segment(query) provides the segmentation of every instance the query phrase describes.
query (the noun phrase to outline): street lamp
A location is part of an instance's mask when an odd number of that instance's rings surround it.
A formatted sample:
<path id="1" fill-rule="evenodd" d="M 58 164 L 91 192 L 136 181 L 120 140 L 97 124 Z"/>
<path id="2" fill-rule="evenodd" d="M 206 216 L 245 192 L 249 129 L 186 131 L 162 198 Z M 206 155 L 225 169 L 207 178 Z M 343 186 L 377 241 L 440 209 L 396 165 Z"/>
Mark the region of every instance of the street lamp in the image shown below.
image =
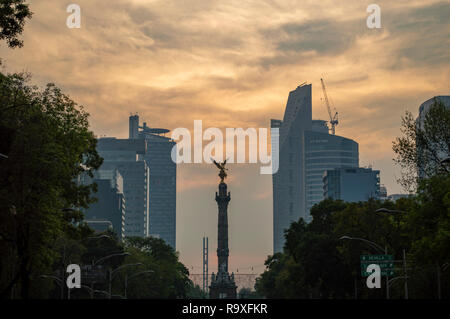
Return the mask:
<path id="1" fill-rule="evenodd" d="M 144 271 L 134 274 L 128 278 L 128 274 L 126 272 L 125 277 L 125 290 L 124 294 L 126 300 L 127 298 L 127 291 L 128 279 L 130 279 L 142 274 L 149 273 L 154 273 L 154 271 L 152 270 L 146 270 L 148 271 Z"/>
<path id="2" fill-rule="evenodd" d="M 126 264 L 118 267 L 118 268 L 109 271 L 109 294 L 110 294 L 109 298 L 111 299 L 112 277 L 115 272 L 122 269 L 127 267 L 143 265 L 142 263 L 135 263 L 133 264 Z"/>
<path id="3" fill-rule="evenodd" d="M 374 212 L 380 212 L 392 214 L 401 213 L 405 213 L 404 211 L 396 210 L 392 210 L 385 208 L 381 208 L 379 209 L 378 209 Z"/>
<path id="4" fill-rule="evenodd" d="M 353 240 L 357 240 L 362 241 L 367 243 L 373 247 L 377 249 L 383 253 L 387 254 L 387 247 L 383 248 L 379 245 L 374 242 L 370 241 L 366 239 L 354 237 L 347 236 L 343 236 L 338 239 L 340 240 L 345 240 L 343 239 Z"/>
<path id="5" fill-rule="evenodd" d="M 408 285 L 407 281 L 408 275 L 407 277 L 406 258 L 406 253 L 404 248 L 403 251 L 403 268 L 404 276 L 394 278 L 391 280 L 395 279 L 404 278 L 405 280 L 404 286 L 405 294 L 405 299 L 408 299 Z M 405 211 L 395 210 L 391 210 L 383 207 L 378 209 L 374 212 L 379 212 L 383 213 L 394 214 L 395 217 L 396 215 L 397 225 L 397 231 L 399 231 L 400 224 L 399 223 L 399 217 L 398 219 L 399 214 L 406 214 L 406 212 Z"/>
<path id="6" fill-rule="evenodd" d="M 384 247 L 384 249 L 379 245 L 376 243 L 366 239 L 354 237 L 347 236 L 343 236 L 338 239 L 340 240 L 346 239 L 351 240 L 355 240 L 362 241 L 368 244 L 372 247 L 375 248 L 386 255 L 387 255 L 387 246 Z M 386 277 L 386 296 L 388 300 L 389 298 L 389 280 L 387 275 Z"/>
<path id="7" fill-rule="evenodd" d="M 97 265 L 99 263 L 115 256 L 127 256 L 131 254 L 126 252 L 125 252 L 123 253 L 115 253 L 101 258 L 97 261 L 94 263 L 93 261 L 93 266 Z"/>
<path id="8" fill-rule="evenodd" d="M 111 239 L 111 236 L 104 234 L 100 234 L 102 235 L 96 236 L 87 237 L 87 239 L 96 239 L 107 238 Z"/>
<path id="9" fill-rule="evenodd" d="M 131 254 L 127 252 L 123 252 L 125 253 L 117 253 L 111 254 L 107 256 L 101 258 L 95 262 L 94 261 L 93 259 L 92 264 L 92 268 L 96 267 L 94 266 L 110 258 L 117 256 L 127 256 Z M 101 238 L 105 236 L 107 237 L 111 237 L 107 235 L 99 235 L 101 236 L 87 237 L 90 238 Z M 91 289 L 95 288 L 94 287 L 94 281 L 92 281 L 91 285 Z"/>

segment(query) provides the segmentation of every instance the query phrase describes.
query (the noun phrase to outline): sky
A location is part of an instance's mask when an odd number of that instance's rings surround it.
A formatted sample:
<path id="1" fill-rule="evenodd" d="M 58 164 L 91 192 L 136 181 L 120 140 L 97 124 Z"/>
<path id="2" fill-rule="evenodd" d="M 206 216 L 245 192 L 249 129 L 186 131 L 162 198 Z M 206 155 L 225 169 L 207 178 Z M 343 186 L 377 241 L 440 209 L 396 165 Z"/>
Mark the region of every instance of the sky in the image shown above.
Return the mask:
<path id="1" fill-rule="evenodd" d="M 340 115 L 336 133 L 359 142 L 360 166 L 369 166 L 381 170 L 381 183 L 387 187 L 389 194 L 404 192 L 396 182 L 399 172 L 393 163 L 392 141 L 400 134 L 401 117 L 407 109 L 416 115 L 420 104 L 435 95 L 449 95 L 450 71 L 450 2 L 429 0 L 348 0 L 344 1 L 328 0 L 184 0 L 34 0 L 29 2 L 34 15 L 27 23 L 23 34 L 24 48 L 12 50 L 0 43 L 3 72 L 31 72 L 34 84 L 41 86 L 53 82 L 90 113 L 91 128 L 97 136 L 128 137 L 128 116 L 136 111 L 149 126 L 173 129 L 181 127 L 192 129 L 194 120 L 202 120 L 204 127 L 232 128 L 269 127 L 271 118 L 282 119 L 289 91 L 304 82 L 312 83 L 313 118 L 328 120 L 327 110 L 321 101 L 320 77 L 325 79 L 328 94 Z M 227 183 L 232 196 L 229 208 L 230 270 L 236 273 L 260 273 L 267 256 L 272 253 L 272 192 L 271 175 L 259 175 L 259 164 L 231 164 Z M 216 167 L 206 164 L 181 164 L 177 171 L 177 246 L 181 259 L 192 273 L 202 273 L 202 236 L 209 236 L 210 272 L 217 269 L 217 208 L 214 198 L 218 180 Z M 76 2 L 81 8 L 81 29 L 70 29 L 66 26 L 67 6 Z M 374 2 L 381 7 L 381 29 L 368 29 L 366 7 Z"/>

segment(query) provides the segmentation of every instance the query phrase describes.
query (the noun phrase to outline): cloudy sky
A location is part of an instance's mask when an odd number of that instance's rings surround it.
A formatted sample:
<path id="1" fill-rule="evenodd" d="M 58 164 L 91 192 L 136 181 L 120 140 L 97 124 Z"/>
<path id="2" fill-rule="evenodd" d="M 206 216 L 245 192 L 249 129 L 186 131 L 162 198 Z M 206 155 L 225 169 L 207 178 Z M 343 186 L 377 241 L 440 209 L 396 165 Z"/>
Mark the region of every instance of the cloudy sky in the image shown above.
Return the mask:
<path id="1" fill-rule="evenodd" d="M 70 0 L 29 0 L 34 16 L 27 24 L 23 36 L 25 46 L 21 49 L 9 50 L 2 42 L 0 49 L 4 72 L 27 71 L 33 73 L 33 82 L 41 86 L 53 81 L 90 113 L 92 129 L 99 136 L 127 137 L 129 112 L 136 112 L 151 126 L 173 129 L 179 127 L 193 128 L 193 120 L 203 120 L 204 127 L 268 127 L 271 118 L 282 118 L 288 93 L 305 80 L 313 85 L 313 118 L 327 119 L 328 115 L 321 101 L 320 77 L 324 77 L 328 91 L 340 116 L 337 134 L 356 140 L 360 146 L 360 165 L 381 169 L 381 178 L 390 193 L 403 192 L 395 181 L 399 173 L 392 163 L 391 143 L 400 133 L 401 116 L 407 109 L 416 114 L 420 103 L 436 95 L 448 95 L 450 78 L 450 5 L 449 1 L 417 0 L 375 1 L 381 8 L 381 29 L 369 29 L 366 25 L 366 7 L 376 0 L 321 0 Z M 232 198 L 230 206 L 230 268 L 241 273 L 260 272 L 265 258 L 272 250 L 272 207 L 271 176 L 259 175 L 259 165 L 230 165 L 229 186 Z M 178 167 L 177 247 L 184 263 L 195 273 L 201 273 L 202 235 L 210 237 L 210 269 L 215 270 L 217 210 L 214 195 L 217 180 L 215 167 L 203 164 L 185 164 Z M 66 8 L 71 2 L 81 6 L 82 29 L 68 29 Z"/>

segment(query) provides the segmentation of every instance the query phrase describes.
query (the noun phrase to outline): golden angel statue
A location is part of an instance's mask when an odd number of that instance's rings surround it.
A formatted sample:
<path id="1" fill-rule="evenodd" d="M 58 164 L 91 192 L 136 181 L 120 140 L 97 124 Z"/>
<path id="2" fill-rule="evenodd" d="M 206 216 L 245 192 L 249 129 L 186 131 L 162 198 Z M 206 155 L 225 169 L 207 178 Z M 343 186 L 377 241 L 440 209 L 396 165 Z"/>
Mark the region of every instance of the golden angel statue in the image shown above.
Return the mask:
<path id="1" fill-rule="evenodd" d="M 225 178 L 227 177 L 226 169 L 227 170 L 229 169 L 225 168 L 225 165 L 227 161 L 226 159 L 223 163 L 218 163 L 214 160 L 213 159 L 214 164 L 218 167 L 220 171 L 218 176 L 221 178 L 221 183 L 223 183 Z"/>

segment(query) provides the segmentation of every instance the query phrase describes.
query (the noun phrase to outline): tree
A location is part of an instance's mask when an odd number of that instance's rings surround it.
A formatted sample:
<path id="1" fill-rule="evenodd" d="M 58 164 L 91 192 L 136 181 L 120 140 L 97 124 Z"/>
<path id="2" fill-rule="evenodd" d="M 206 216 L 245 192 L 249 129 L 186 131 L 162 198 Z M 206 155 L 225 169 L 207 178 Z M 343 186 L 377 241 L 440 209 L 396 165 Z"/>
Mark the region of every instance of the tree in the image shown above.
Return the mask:
<path id="1" fill-rule="evenodd" d="M 125 263 L 142 263 L 143 265 L 135 272 L 150 270 L 153 272 L 134 277 L 129 283 L 127 291 L 128 298 L 185 298 L 192 287 L 192 282 L 189 278 L 189 273 L 187 269 L 178 259 L 178 255 L 171 246 L 165 243 L 162 239 L 150 237 L 145 238 L 135 237 L 127 237 L 125 240 L 125 248 L 131 255 L 126 257 Z M 123 284 L 125 279 L 125 270 L 121 274 L 117 276 L 119 292 L 124 290 Z"/>
<path id="2" fill-rule="evenodd" d="M 402 170 L 402 174 L 398 181 L 405 189 L 411 192 L 416 191 L 418 184 L 418 178 L 429 178 L 436 174 L 443 172 L 450 172 L 449 168 L 440 161 L 449 156 L 450 152 L 450 109 L 445 107 L 442 101 L 435 99 L 425 116 L 416 121 L 411 112 L 406 112 L 402 119 L 402 125 L 401 129 L 403 136 L 397 138 L 393 143 L 393 150 L 396 155 L 394 161 Z"/>
<path id="3" fill-rule="evenodd" d="M 96 139 L 89 129 L 88 114 L 58 88 L 52 84 L 48 84 L 44 90 L 29 85 L 29 76 L 24 74 L 0 75 L 0 128 L 9 135 L 5 137 L 9 142 L 8 159 L 2 159 L 0 168 L 0 248 L 6 257 L 1 259 L 0 292 L 3 296 L 9 296 L 13 287 L 20 282 L 20 297 L 29 299 L 33 281 L 41 275 L 49 272 L 54 261 L 58 257 L 58 253 L 54 248 L 54 242 L 65 233 L 77 233 L 77 228 L 74 222 L 80 222 L 84 216 L 79 208 L 86 208 L 92 202 L 91 193 L 95 189 L 95 185 L 80 185 L 77 181 L 78 176 L 84 172 L 92 176 L 92 172 L 100 166 L 102 161 L 96 151 Z"/>
<path id="4" fill-rule="evenodd" d="M 268 257 L 265 262 L 266 270 L 260 277 L 256 278 L 255 288 L 258 293 L 268 298 L 281 298 L 285 297 L 286 288 L 283 284 L 281 279 L 286 272 L 285 268 L 286 268 L 288 257 L 285 253 L 276 253 L 273 255 Z"/>
<path id="5" fill-rule="evenodd" d="M 21 47 L 23 46 L 23 41 L 19 40 L 18 36 L 23 32 L 26 18 L 31 19 L 32 13 L 29 8 L 28 4 L 25 3 L 25 0 L 2 0 L 0 3 L 0 40 L 6 40 L 8 45 L 10 48 Z"/>
<path id="6" fill-rule="evenodd" d="M 351 298 L 357 296 L 380 298 L 380 291 L 373 291 L 362 294 L 358 292 L 364 284 L 360 269 L 360 255 L 364 253 L 372 254 L 377 252 L 363 242 L 352 240 L 348 241 L 340 240 L 342 236 L 358 237 L 373 241 L 387 246 L 390 253 L 399 255 L 401 251 L 397 246 L 401 237 L 397 235 L 396 220 L 385 214 L 374 212 L 382 206 L 393 209 L 393 203 L 389 202 L 384 203 L 374 200 L 357 203 L 345 203 L 339 200 L 327 199 L 311 207 L 312 220 L 308 225 L 302 218 L 297 222 L 293 222 L 285 232 L 286 241 L 283 253 L 278 253 L 268 258 L 266 262 L 266 270 L 257 280 L 256 288 L 258 293 L 269 298 L 328 298 L 332 299 Z"/>
<path id="7" fill-rule="evenodd" d="M 427 279 L 428 283 L 424 282 L 420 283 L 421 291 L 428 292 L 428 297 L 439 290 L 438 294 L 442 295 L 444 292 L 448 299 L 450 286 L 449 284 L 450 275 L 448 271 L 450 263 L 450 173 L 437 175 L 427 179 L 420 181 L 416 203 L 408 213 L 407 217 L 407 231 L 410 237 L 411 245 L 409 257 L 414 267 L 414 274 L 420 273 L 422 277 Z M 430 283 L 435 283 L 441 287 L 434 286 L 429 292 Z M 427 297 L 426 294 L 421 297 Z"/>
<path id="8" fill-rule="evenodd" d="M 195 283 L 191 282 L 187 291 L 186 298 L 189 299 L 206 299 L 207 297 L 207 295 L 202 289 L 199 285 L 195 285 L 193 284 Z"/>
<path id="9" fill-rule="evenodd" d="M 241 299 L 258 299 L 262 298 L 257 294 L 257 292 L 249 288 L 243 287 L 245 288 L 241 288 L 238 293 L 238 298 Z"/>

